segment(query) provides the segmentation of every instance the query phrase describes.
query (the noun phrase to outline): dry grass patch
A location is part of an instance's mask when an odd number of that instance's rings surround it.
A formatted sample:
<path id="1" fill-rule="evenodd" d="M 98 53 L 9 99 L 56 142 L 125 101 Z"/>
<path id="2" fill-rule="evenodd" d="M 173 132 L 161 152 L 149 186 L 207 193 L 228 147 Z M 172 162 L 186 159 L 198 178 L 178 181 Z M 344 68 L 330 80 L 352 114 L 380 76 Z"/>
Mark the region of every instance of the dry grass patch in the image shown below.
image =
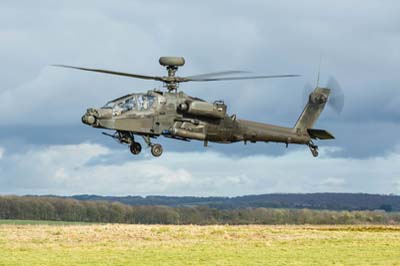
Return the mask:
<path id="1" fill-rule="evenodd" d="M 65 226 L 43 225 L 0 225 L 0 265 L 144 265 L 336 265 L 400 265 L 400 227 L 392 226 L 263 226 L 259 225 L 241 226 L 211 226 L 135 225 L 106 224 L 102 225 L 71 225 Z"/>

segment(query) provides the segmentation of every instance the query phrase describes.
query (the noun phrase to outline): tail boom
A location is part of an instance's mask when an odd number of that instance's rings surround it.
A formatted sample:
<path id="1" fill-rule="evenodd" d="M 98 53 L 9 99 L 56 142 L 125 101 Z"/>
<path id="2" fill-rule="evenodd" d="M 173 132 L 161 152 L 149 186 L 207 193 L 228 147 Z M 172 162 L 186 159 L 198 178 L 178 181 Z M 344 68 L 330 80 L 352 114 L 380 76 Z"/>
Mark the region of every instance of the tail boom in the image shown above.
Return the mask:
<path id="1" fill-rule="evenodd" d="M 314 139 L 326 140 L 329 139 L 334 139 L 334 136 L 326 130 L 317 129 L 313 129 L 313 127 L 323 110 L 327 102 L 330 92 L 330 88 L 316 88 L 310 95 L 307 104 L 293 128 L 272 125 L 245 120 L 237 120 L 238 130 L 239 128 L 238 134 L 234 134 L 232 141 L 245 141 L 256 142 L 260 141 L 265 142 L 275 142 L 289 144 L 300 144 L 307 145 L 310 149 L 314 157 L 318 156 L 318 147 L 313 142 Z"/>
<path id="2" fill-rule="evenodd" d="M 310 136 L 305 132 L 299 132 L 292 128 L 260 123 L 252 121 L 244 120 L 238 120 L 241 130 L 241 134 L 240 138 L 245 141 L 256 142 L 260 141 L 265 142 L 276 142 L 288 144 L 292 143 L 295 144 L 307 144 L 310 140 Z"/>

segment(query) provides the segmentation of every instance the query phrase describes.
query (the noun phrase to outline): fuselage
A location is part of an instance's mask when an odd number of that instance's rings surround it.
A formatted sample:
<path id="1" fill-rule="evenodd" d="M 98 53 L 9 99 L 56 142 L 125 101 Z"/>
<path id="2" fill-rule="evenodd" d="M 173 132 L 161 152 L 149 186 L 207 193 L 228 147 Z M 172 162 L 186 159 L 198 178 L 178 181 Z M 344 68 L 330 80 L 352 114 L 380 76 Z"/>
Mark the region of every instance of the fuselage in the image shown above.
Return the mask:
<path id="1" fill-rule="evenodd" d="M 222 143 L 231 143 L 241 141 L 258 142 L 256 141 L 306 144 L 311 140 L 307 132 L 299 131 L 293 128 L 272 125 L 244 120 L 236 119 L 236 115 L 228 116 L 227 111 L 227 106 L 221 101 L 209 103 L 201 99 L 189 96 L 182 92 L 176 93 L 171 92 L 149 91 L 146 93 L 130 94 L 111 101 L 101 108 L 90 108 L 82 118 L 83 123 L 98 128 L 110 129 L 122 132 L 129 132 L 135 135 L 154 137 L 163 136 L 176 139 L 187 140 L 191 139 Z"/>

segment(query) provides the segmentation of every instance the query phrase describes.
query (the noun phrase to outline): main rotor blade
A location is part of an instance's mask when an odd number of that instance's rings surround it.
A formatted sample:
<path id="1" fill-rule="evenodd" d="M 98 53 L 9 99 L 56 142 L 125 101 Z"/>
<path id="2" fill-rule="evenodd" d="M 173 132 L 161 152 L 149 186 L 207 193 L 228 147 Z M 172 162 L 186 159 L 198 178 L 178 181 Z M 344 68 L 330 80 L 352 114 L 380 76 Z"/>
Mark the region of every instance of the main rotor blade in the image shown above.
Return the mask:
<path id="1" fill-rule="evenodd" d="M 265 76 L 253 76 L 235 77 L 231 77 L 213 78 L 189 78 L 188 81 L 197 81 L 201 82 L 206 81 L 215 81 L 234 80 L 240 80 L 257 79 L 261 79 L 280 78 L 298 77 L 301 75 L 269 75 Z"/>
<path id="2" fill-rule="evenodd" d="M 142 79 L 151 80 L 163 81 L 163 79 L 162 77 L 152 76 L 143 75 L 128 73 L 114 71 L 99 69 L 86 68 L 73 66 L 63 65 L 52 65 L 58 67 L 68 68 L 86 71 L 102 73 L 116 75 Z"/>
<path id="3" fill-rule="evenodd" d="M 191 79 L 200 79 L 209 78 L 222 75 L 243 74 L 241 73 L 251 73 L 247 71 L 235 70 L 230 70 L 228 71 L 215 72 L 202 74 L 189 76 L 188 76 L 184 78 Z"/>

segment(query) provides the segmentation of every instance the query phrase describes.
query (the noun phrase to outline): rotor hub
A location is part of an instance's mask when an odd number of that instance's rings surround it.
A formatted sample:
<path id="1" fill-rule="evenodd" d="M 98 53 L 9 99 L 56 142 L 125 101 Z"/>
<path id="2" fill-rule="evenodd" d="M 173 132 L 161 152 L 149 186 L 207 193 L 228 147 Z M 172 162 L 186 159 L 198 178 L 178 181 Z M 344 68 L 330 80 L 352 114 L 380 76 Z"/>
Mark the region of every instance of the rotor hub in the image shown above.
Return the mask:
<path id="1" fill-rule="evenodd" d="M 175 77 L 176 72 L 178 69 L 178 67 L 183 66 L 185 63 L 185 59 L 182 57 L 160 57 L 159 61 L 160 65 L 165 66 L 168 72 L 168 76 L 163 80 L 165 84 L 165 87 L 170 91 L 176 91 L 178 87 L 178 83 L 180 82 L 179 78 Z"/>

